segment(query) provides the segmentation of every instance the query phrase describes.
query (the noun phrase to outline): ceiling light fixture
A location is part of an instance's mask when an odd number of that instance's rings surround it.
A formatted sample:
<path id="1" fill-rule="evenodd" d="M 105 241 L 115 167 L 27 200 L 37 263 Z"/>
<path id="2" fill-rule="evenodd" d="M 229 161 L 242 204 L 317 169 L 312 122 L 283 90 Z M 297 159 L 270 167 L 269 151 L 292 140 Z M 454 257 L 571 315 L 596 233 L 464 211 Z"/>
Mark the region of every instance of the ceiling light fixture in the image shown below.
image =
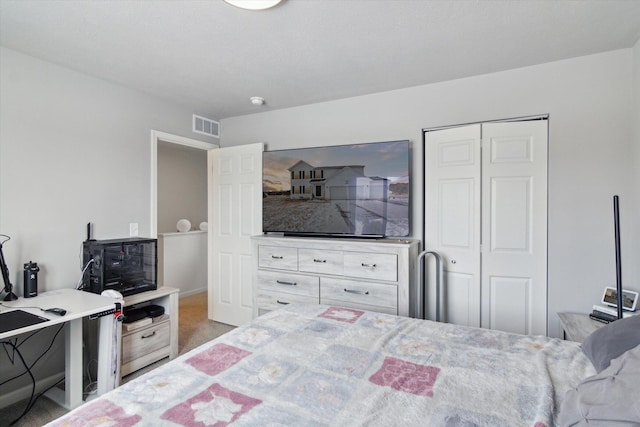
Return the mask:
<path id="1" fill-rule="evenodd" d="M 255 96 L 250 98 L 251 103 L 255 106 L 261 106 L 265 104 L 265 98 Z"/>
<path id="2" fill-rule="evenodd" d="M 275 6 L 282 2 L 282 0 L 222 0 L 231 5 L 242 9 L 251 10 L 262 10 L 274 7 Z"/>

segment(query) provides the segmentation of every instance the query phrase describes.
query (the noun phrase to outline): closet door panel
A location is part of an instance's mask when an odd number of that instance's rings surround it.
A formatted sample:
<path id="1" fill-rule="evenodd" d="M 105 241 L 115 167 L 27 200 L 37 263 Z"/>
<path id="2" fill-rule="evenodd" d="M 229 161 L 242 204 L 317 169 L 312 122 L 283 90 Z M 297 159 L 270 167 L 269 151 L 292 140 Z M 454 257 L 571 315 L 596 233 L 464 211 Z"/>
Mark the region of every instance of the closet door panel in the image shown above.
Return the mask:
<path id="1" fill-rule="evenodd" d="M 477 322 L 475 316 L 477 312 L 478 302 L 475 288 L 475 275 L 469 274 L 464 274 L 452 272 L 448 272 L 446 275 L 445 306 L 442 314 L 443 318 L 441 320 L 449 323 L 465 325 L 472 325 Z"/>
<path id="2" fill-rule="evenodd" d="M 490 291 L 491 307 L 501 307 L 499 309 L 491 311 L 489 328 L 496 329 L 509 332 L 520 333 L 529 329 L 529 303 L 530 281 L 528 278 L 509 277 L 490 277 Z"/>
<path id="3" fill-rule="evenodd" d="M 546 120 L 482 124 L 482 190 L 483 194 L 482 217 L 482 326 L 525 334 L 547 334 L 547 154 L 548 148 Z"/>
<path id="4" fill-rule="evenodd" d="M 500 177 L 491 180 L 489 199 L 490 199 L 490 220 L 491 234 L 490 241 L 490 251 L 519 252 L 530 252 L 532 215 L 531 196 L 531 177 Z"/>
<path id="5" fill-rule="evenodd" d="M 442 310 L 448 314 L 448 321 L 473 326 L 480 326 L 480 159 L 480 124 L 425 133 L 425 249 L 438 252 L 443 258 L 445 274 L 444 284 L 446 288 L 448 304 Z M 430 258 L 425 269 L 427 285 L 427 318 L 434 319 L 436 310 L 435 269 Z"/>

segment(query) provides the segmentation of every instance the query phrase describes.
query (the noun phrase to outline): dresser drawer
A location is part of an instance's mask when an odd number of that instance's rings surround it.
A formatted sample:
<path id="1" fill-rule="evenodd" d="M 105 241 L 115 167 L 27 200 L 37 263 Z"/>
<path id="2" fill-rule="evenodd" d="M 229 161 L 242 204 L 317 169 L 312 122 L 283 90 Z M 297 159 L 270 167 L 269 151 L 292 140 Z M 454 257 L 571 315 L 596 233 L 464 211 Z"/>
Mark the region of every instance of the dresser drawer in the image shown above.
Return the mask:
<path id="1" fill-rule="evenodd" d="M 259 291 L 274 292 L 314 297 L 317 301 L 319 293 L 319 278 L 314 276 L 307 276 L 303 275 L 286 273 L 267 271 L 258 271 L 256 275 L 257 279 L 256 286 Z"/>
<path id="2" fill-rule="evenodd" d="M 377 284 L 340 279 L 326 278 L 322 278 L 320 288 L 320 304 L 335 305 L 346 307 L 357 308 L 392 314 L 397 314 L 398 310 L 397 303 L 397 286 L 392 284 Z"/>
<path id="3" fill-rule="evenodd" d="M 167 355 L 169 355 L 170 339 L 170 322 L 167 320 L 156 324 L 152 324 L 148 326 L 123 335 L 122 340 L 122 363 L 123 365 L 165 347 L 167 348 Z"/>
<path id="4" fill-rule="evenodd" d="M 299 263 L 299 271 L 337 275 L 343 275 L 343 252 L 341 251 L 305 249 L 300 248 L 298 253 Z"/>
<path id="5" fill-rule="evenodd" d="M 398 281 L 397 266 L 397 254 L 387 254 L 356 252 L 344 252 L 344 275 L 350 277 L 356 277 L 387 281 Z"/>
<path id="6" fill-rule="evenodd" d="M 315 297 L 276 292 L 265 292 L 259 290 L 255 300 L 259 309 L 265 311 L 263 312 L 274 310 L 290 303 L 296 303 L 317 304 L 319 303 L 319 299 L 317 295 Z"/>
<path id="7" fill-rule="evenodd" d="M 258 248 L 258 263 L 260 268 L 270 268 L 294 271 L 297 271 L 298 267 L 298 249 L 296 248 L 269 246 L 260 245 Z"/>

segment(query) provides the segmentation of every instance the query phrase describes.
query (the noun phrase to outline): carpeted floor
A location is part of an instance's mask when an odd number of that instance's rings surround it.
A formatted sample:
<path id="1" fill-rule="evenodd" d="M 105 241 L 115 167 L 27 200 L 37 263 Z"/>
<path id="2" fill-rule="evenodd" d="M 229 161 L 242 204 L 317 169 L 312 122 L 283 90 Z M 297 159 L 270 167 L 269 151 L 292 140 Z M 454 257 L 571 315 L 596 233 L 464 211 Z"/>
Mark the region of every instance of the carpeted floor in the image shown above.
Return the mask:
<path id="1" fill-rule="evenodd" d="M 212 321 L 207 318 L 207 293 L 200 293 L 179 299 L 179 355 L 183 354 L 204 343 L 233 329 L 235 327 Z M 45 397 L 40 397 L 27 415 L 14 425 L 28 427 L 39 427 L 51 421 L 67 412 L 66 410 Z M 19 417 L 27 404 L 27 400 L 0 409 L 0 427 L 9 426 L 12 421 Z M 129 375 L 122 380 L 123 384 L 167 362 L 168 358 L 162 360 Z"/>
<path id="2" fill-rule="evenodd" d="M 233 327 L 225 324 L 208 320 L 207 307 L 207 293 L 205 292 L 180 299 L 179 346 L 179 354 L 182 354 L 204 343 L 233 329 Z"/>

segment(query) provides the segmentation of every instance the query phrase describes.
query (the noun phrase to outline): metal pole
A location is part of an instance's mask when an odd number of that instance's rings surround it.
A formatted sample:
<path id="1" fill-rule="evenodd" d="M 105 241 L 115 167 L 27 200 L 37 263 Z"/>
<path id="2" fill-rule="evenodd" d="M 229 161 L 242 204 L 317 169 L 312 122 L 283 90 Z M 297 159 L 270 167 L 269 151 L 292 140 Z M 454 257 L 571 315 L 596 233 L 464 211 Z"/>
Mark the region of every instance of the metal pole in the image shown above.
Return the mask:
<path id="1" fill-rule="evenodd" d="M 444 273 L 442 259 L 441 255 L 434 251 L 422 251 L 418 257 L 418 262 L 420 270 L 420 279 L 422 287 L 422 294 L 423 318 L 426 319 L 426 284 L 423 269 L 423 260 L 428 255 L 434 256 L 436 263 L 436 268 L 437 272 L 436 277 L 436 321 L 440 323 L 440 310 L 442 301 L 441 284 Z"/>
<path id="2" fill-rule="evenodd" d="M 614 214 L 614 224 L 615 246 L 616 268 L 616 281 L 617 303 L 617 315 L 618 319 L 623 319 L 623 298 L 622 279 L 620 247 L 620 237 L 619 214 L 619 197 L 615 195 L 613 196 Z"/>

